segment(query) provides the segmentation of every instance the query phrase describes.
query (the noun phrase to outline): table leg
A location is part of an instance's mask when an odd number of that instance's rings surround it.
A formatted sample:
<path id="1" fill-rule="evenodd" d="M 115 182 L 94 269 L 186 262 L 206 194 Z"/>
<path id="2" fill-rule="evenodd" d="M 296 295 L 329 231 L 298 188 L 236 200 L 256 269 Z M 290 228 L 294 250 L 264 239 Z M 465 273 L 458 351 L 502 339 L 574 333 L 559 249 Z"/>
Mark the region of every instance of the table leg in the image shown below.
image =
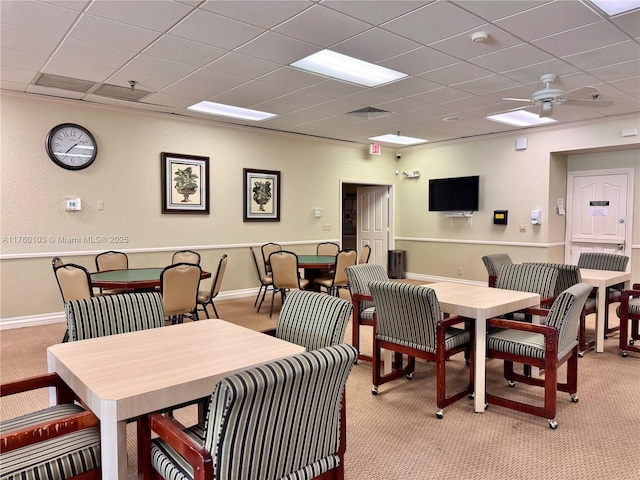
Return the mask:
<path id="1" fill-rule="evenodd" d="M 597 288 L 596 324 L 596 328 L 595 351 L 601 353 L 604 351 L 605 322 L 605 315 L 606 303 L 607 289 L 605 285 L 601 283 Z"/>
<path id="2" fill-rule="evenodd" d="M 104 402 L 100 419 L 102 479 L 116 479 L 125 480 L 128 478 L 127 463 L 126 421 L 117 421 L 117 412 L 113 402 Z"/>
<path id="3" fill-rule="evenodd" d="M 475 350 L 474 373 L 474 408 L 475 412 L 481 413 L 485 412 L 486 376 L 486 318 L 484 313 L 479 312 L 475 322 Z"/>

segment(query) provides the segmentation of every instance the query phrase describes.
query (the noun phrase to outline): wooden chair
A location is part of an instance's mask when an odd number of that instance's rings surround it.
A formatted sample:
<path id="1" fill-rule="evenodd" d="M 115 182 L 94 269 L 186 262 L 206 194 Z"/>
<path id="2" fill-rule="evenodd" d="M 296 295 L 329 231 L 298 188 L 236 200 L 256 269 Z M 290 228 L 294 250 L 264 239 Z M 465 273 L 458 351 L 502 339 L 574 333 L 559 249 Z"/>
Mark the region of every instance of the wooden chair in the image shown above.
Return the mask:
<path id="1" fill-rule="evenodd" d="M 69 301 L 73 300 L 94 297 L 90 274 L 87 269 L 79 265 L 70 263 L 66 264 L 62 263 L 59 257 L 55 257 L 52 262 L 54 274 L 56 278 L 62 298 L 63 304 Z M 62 339 L 62 343 L 67 342 L 69 338 L 68 328 Z"/>
<path id="2" fill-rule="evenodd" d="M 629 351 L 637 353 L 640 353 L 640 347 L 634 343 L 640 339 L 640 283 L 633 284 L 633 289 L 629 290 L 623 290 L 621 296 L 621 304 L 618 308 L 618 314 L 620 318 L 620 333 L 619 344 L 620 352 L 622 357 L 627 357 Z M 629 324 L 631 324 L 631 332 L 629 332 Z"/>
<path id="3" fill-rule="evenodd" d="M 457 324 L 468 323 L 469 319 L 453 316 L 443 319 L 435 291 L 429 287 L 395 282 L 385 282 L 375 281 L 370 283 L 369 287 L 375 303 L 374 329 L 373 366 L 372 373 L 373 383 L 372 394 L 378 395 L 378 386 L 402 377 L 412 378 L 415 367 L 415 357 L 436 363 L 437 418 L 443 418 L 443 409 L 458 400 L 474 392 L 473 373 L 473 334 L 471 329 L 455 328 Z M 469 382 L 463 389 L 450 396 L 446 396 L 446 361 L 454 355 L 466 351 L 470 352 Z M 381 375 L 381 349 L 386 349 L 408 357 L 407 365 L 402 367 L 402 360 L 396 356 L 391 373 Z"/>
<path id="4" fill-rule="evenodd" d="M 321 288 L 325 288 L 328 294 L 331 295 L 339 296 L 339 289 L 344 288 L 342 289 L 348 288 L 349 282 L 345 270 L 347 267 L 355 265 L 357 260 L 357 254 L 356 250 L 350 249 L 346 249 L 337 253 L 336 258 L 335 270 L 331 273 L 314 278 L 313 282 Z"/>
<path id="5" fill-rule="evenodd" d="M 181 250 L 175 252 L 172 256 L 172 264 L 181 263 L 189 263 L 197 265 L 200 265 L 201 257 L 199 253 L 191 250 Z"/>
<path id="6" fill-rule="evenodd" d="M 273 279 L 271 273 L 267 274 L 264 268 L 260 268 L 255 252 L 252 247 L 249 247 L 251 255 L 255 268 L 256 274 L 260 283 L 260 287 L 258 293 L 254 302 L 254 308 L 257 304 L 257 312 L 259 313 L 262 304 L 265 298 L 267 291 L 269 287 L 273 288 Z M 260 303 L 258 305 L 258 299 L 260 299 Z"/>
<path id="7" fill-rule="evenodd" d="M 261 251 L 263 259 L 263 267 L 267 276 L 271 273 L 271 268 L 268 262 L 270 254 L 274 252 L 281 251 L 282 247 L 276 243 L 271 242 L 261 245 Z"/>
<path id="8" fill-rule="evenodd" d="M 504 360 L 504 375 L 510 386 L 515 386 L 516 381 L 531 385 L 544 387 L 544 406 L 538 406 L 498 396 L 487 392 L 486 399 L 488 403 L 547 418 L 551 429 L 557 428 L 556 411 L 556 402 L 557 390 L 569 393 L 573 402 L 577 402 L 578 332 L 581 313 L 588 295 L 592 288 L 588 283 L 578 283 L 557 296 L 550 309 L 537 309 L 536 315 L 546 316 L 546 324 L 540 325 L 510 320 L 493 318 L 488 320 L 487 326 L 492 329 L 487 338 L 487 357 Z M 514 373 L 513 366 L 514 362 L 544 369 L 544 379 Z M 557 370 L 567 362 L 567 382 L 563 384 L 557 382 Z"/>
<path id="9" fill-rule="evenodd" d="M 287 292 L 293 289 L 305 289 L 310 283 L 308 279 L 300 278 L 298 266 L 298 258 L 296 254 L 292 252 L 282 250 L 271 253 L 269 257 L 269 263 L 271 267 L 273 286 L 270 314 L 270 319 L 272 316 L 275 293 L 279 292 L 281 296 L 281 302 L 284 303 Z"/>
<path id="10" fill-rule="evenodd" d="M 353 308 L 352 331 L 352 345 L 359 351 L 358 360 L 372 361 L 372 356 L 360 353 L 360 326 L 364 325 L 373 327 L 374 323 L 374 316 L 375 308 L 369 287 L 369 283 L 373 281 L 389 281 L 386 270 L 381 265 L 368 263 L 347 267 L 345 270 L 349 283 Z"/>
<path id="11" fill-rule="evenodd" d="M 579 268 L 616 271 L 625 272 L 630 257 L 622 255 L 597 252 L 582 252 L 579 257 L 577 265 Z M 619 303 L 621 298 L 621 292 L 625 284 L 619 284 L 607 288 L 604 317 L 605 321 L 605 338 L 611 333 L 620 330 L 620 326 L 609 328 L 609 306 L 614 303 Z M 591 295 L 595 299 L 595 288 Z M 595 303 L 593 308 L 595 312 Z M 589 346 L 593 347 L 593 343 Z"/>
<path id="12" fill-rule="evenodd" d="M 223 254 L 219 262 L 215 277 L 212 282 L 210 290 L 199 290 L 197 297 L 197 306 L 201 306 L 206 316 L 208 319 L 207 305 L 211 305 L 214 311 L 215 317 L 219 318 L 217 310 L 213 301 L 218 295 L 220 290 L 227 264 L 228 258 L 226 254 Z"/>
<path id="13" fill-rule="evenodd" d="M 0 386 L 0 396 L 4 397 L 43 388 L 55 388 L 56 396 L 56 405 L 14 418 L 0 421 L 0 478 L 5 479 L 33 478 L 53 480 L 77 479 L 82 480 L 101 479 L 100 460 L 100 443 L 99 420 L 95 415 L 74 402 L 77 398 L 71 389 L 55 373 L 51 373 L 21 380 L 5 383 Z"/>
<path id="14" fill-rule="evenodd" d="M 140 478 L 185 478 L 181 473 L 186 469 L 193 472 L 193 479 L 271 480 L 285 478 L 344 479 L 344 457 L 346 441 L 346 424 L 344 412 L 344 388 L 357 353 L 351 345 L 341 344 L 303 353 L 235 374 L 220 381 L 211 396 L 211 410 L 206 422 L 187 429 L 174 420 L 155 414 L 144 416 L 138 424 L 138 469 Z M 152 431 L 160 438 L 151 440 Z"/>
<path id="15" fill-rule="evenodd" d="M 317 292 L 301 290 L 293 290 L 287 296 L 282 308 L 275 328 L 262 332 L 289 342 L 305 347 L 309 351 L 342 343 L 346 329 L 353 307 L 351 302 Z"/>
<path id="16" fill-rule="evenodd" d="M 316 255 L 336 256 L 340 250 L 340 246 L 334 242 L 322 242 L 316 245 Z"/>
<path id="17" fill-rule="evenodd" d="M 179 263 L 165 267 L 161 273 L 160 280 L 160 290 L 162 295 L 165 317 L 173 324 L 178 323 L 182 323 L 185 317 L 189 317 L 193 320 L 198 320 L 197 303 L 197 298 L 202 270 L 200 266 L 188 263 Z"/>
<path id="18" fill-rule="evenodd" d="M 489 277 L 493 276 L 497 277 L 501 266 L 504 265 L 509 265 L 513 263 L 509 255 L 504 253 L 497 253 L 499 254 L 494 254 L 483 256 L 482 259 L 486 269 Z"/>
<path id="19" fill-rule="evenodd" d="M 368 245 L 364 245 L 361 250 L 360 254 L 358 258 L 358 264 L 361 264 L 368 263 L 370 257 L 371 251 L 371 247 Z"/>

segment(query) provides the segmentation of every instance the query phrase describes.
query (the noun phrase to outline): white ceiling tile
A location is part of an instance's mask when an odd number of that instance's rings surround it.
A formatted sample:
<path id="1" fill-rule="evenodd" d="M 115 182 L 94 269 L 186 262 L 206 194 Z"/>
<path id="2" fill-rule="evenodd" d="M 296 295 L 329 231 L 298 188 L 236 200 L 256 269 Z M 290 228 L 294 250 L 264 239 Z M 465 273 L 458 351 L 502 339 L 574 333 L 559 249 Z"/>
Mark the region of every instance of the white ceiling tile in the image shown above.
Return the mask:
<path id="1" fill-rule="evenodd" d="M 563 60 L 572 65 L 582 70 L 588 70 L 633 60 L 637 58 L 640 53 L 640 46 L 636 43 L 632 41 L 628 41 L 604 47 L 595 51 L 589 51 L 564 57 Z"/>
<path id="2" fill-rule="evenodd" d="M 4 66 L 13 66 L 35 72 L 39 71 L 45 64 L 49 57 L 45 55 L 21 51 L 6 47 L 3 45 L 0 49 L 0 64 Z"/>
<path id="3" fill-rule="evenodd" d="M 251 107 L 261 111 L 263 111 L 283 115 L 297 111 L 302 109 L 302 107 L 288 103 L 283 102 L 278 100 L 269 100 L 269 101 L 256 104 Z"/>
<path id="4" fill-rule="evenodd" d="M 224 90 L 230 89 L 238 86 L 249 80 L 248 78 L 218 71 L 208 68 L 203 68 L 198 70 L 184 79 L 186 82 L 206 88 L 211 87 Z"/>
<path id="5" fill-rule="evenodd" d="M 509 17 L 496 21 L 496 25 L 509 31 L 518 32 L 518 36 L 525 40 L 534 40 L 565 31 L 598 21 L 601 17 L 583 3 L 576 1 L 554 1 Z"/>
<path id="6" fill-rule="evenodd" d="M 361 86 L 333 79 L 325 79 L 321 82 L 306 88 L 304 90 L 309 92 L 327 97 L 338 98 L 356 93 L 364 90 L 367 88 Z"/>
<path id="7" fill-rule="evenodd" d="M 11 66 L 1 65 L 0 68 L 0 78 L 5 81 L 22 84 L 28 84 L 33 81 L 35 76 L 37 75 L 37 71 L 24 69 L 20 68 L 16 68 Z"/>
<path id="8" fill-rule="evenodd" d="M 248 78 L 257 78 L 265 74 L 280 68 L 280 64 L 253 57 L 235 52 L 228 52 L 227 54 L 211 63 L 207 67 L 221 72 L 230 73 Z"/>
<path id="9" fill-rule="evenodd" d="M 85 95 L 85 93 L 48 87 L 37 85 L 31 85 L 26 91 L 30 93 L 38 94 L 57 97 L 65 98 L 78 99 L 82 99 Z"/>
<path id="10" fill-rule="evenodd" d="M 142 103 L 151 104 L 157 104 L 166 106 L 170 106 L 178 108 L 185 108 L 194 104 L 193 99 L 188 98 L 180 96 L 172 95 L 164 93 L 156 93 L 144 97 L 141 101 Z"/>
<path id="11" fill-rule="evenodd" d="M 576 72 L 577 69 L 571 65 L 561 60 L 555 58 L 552 60 L 527 66 L 522 68 L 507 71 L 500 73 L 504 76 L 524 84 L 529 84 L 533 82 L 537 82 L 542 75 L 552 73 L 562 76 Z"/>
<path id="12" fill-rule="evenodd" d="M 0 42 L 3 46 L 23 51 L 46 55 L 52 54 L 60 42 L 63 37 L 59 35 L 55 35 L 43 32 L 39 32 L 17 26 L 2 23 L 0 30 Z"/>
<path id="13" fill-rule="evenodd" d="M 182 81 L 176 82 L 161 90 L 161 93 L 165 93 L 170 95 L 181 96 L 195 100 L 193 103 L 225 92 L 222 88 L 216 88 L 212 85 L 203 86 L 190 83 L 186 80 L 180 80 Z"/>
<path id="14" fill-rule="evenodd" d="M 217 47 L 228 49 L 234 49 L 256 37 L 262 33 L 263 29 L 221 16 L 200 10 L 197 10 L 169 31 L 171 35 Z"/>
<path id="15" fill-rule="evenodd" d="M 6 24 L 20 26 L 28 28 L 32 30 L 59 35 L 65 34 L 75 21 L 78 16 L 78 12 L 65 8 L 54 5 L 32 1 L 2 1 L 0 4 L 0 16 L 3 26 Z"/>
<path id="16" fill-rule="evenodd" d="M 55 58 L 58 58 L 102 66 L 117 69 L 134 57 L 135 53 L 127 50 L 123 50 L 93 43 L 67 38 L 66 37 L 55 54 Z"/>
<path id="17" fill-rule="evenodd" d="M 452 4 L 443 2 L 434 2 L 413 12 L 409 15 L 401 17 L 384 25 L 384 29 L 426 45 L 484 25 L 484 21 Z"/>
<path id="18" fill-rule="evenodd" d="M 169 61 L 145 55 L 138 55 L 125 66 L 122 70 L 128 72 L 150 76 L 155 76 L 175 81 L 187 76 L 197 69 L 193 66 Z"/>
<path id="19" fill-rule="evenodd" d="M 532 42 L 536 46 L 559 57 L 600 48 L 613 43 L 618 43 L 622 42 L 628 38 L 615 27 L 606 22 L 602 21 L 582 27 L 540 39 Z"/>
<path id="20" fill-rule="evenodd" d="M 430 47 L 437 50 L 463 60 L 482 56 L 488 54 L 520 44 L 522 41 L 515 36 L 508 33 L 493 25 L 485 24 L 474 28 L 472 32 L 468 31 L 440 41 L 431 44 Z M 474 42 L 470 36 L 476 32 L 485 32 L 488 36 L 486 40 L 482 42 Z"/>
<path id="21" fill-rule="evenodd" d="M 331 50 L 369 62 L 376 63 L 390 58 L 420 47 L 419 43 L 407 39 L 395 34 L 379 29 L 370 30 L 333 46 Z"/>
<path id="22" fill-rule="evenodd" d="M 376 87 L 376 90 L 400 96 L 410 96 L 415 95 L 439 88 L 442 85 L 417 77 L 408 77 L 382 86 Z"/>
<path id="23" fill-rule="evenodd" d="M 159 32 L 165 32 L 176 23 L 188 14 L 193 11 L 193 8 L 183 4 L 171 1 L 163 0 L 119 0 L 117 1 L 101 1 L 93 2 L 87 10 L 88 14 L 93 15 Z"/>
<path id="24" fill-rule="evenodd" d="M 374 25 L 380 25 L 429 3 L 434 0 L 424 1 L 380 0 L 361 0 L 357 1 L 349 0 L 325 0 L 321 5 L 347 14 L 360 19 Z"/>
<path id="25" fill-rule="evenodd" d="M 438 104 L 462 98 L 469 97 L 468 93 L 458 89 L 450 87 L 442 87 L 411 97 L 418 101 L 429 104 Z"/>
<path id="26" fill-rule="evenodd" d="M 129 81 L 136 81 L 136 88 L 151 92 L 156 92 L 163 89 L 172 83 L 172 80 L 165 78 L 148 75 L 138 72 L 133 72 L 125 70 L 120 70 L 106 79 L 105 83 L 125 87 L 129 87 Z"/>
<path id="27" fill-rule="evenodd" d="M 396 56 L 383 61 L 379 62 L 380 65 L 411 75 L 418 75 L 426 71 L 432 70 L 459 62 L 459 59 L 443 53 L 429 47 L 422 46 L 418 48 Z"/>
<path id="28" fill-rule="evenodd" d="M 500 75 L 490 75 L 492 76 L 484 77 L 479 79 L 461 83 L 456 85 L 457 89 L 476 95 L 483 95 L 492 92 L 514 87 L 518 85 L 515 81 Z"/>
<path id="29" fill-rule="evenodd" d="M 621 80 L 629 78 L 638 78 L 640 71 L 640 59 L 635 60 L 622 63 L 590 70 L 591 75 L 600 80 L 606 82 Z"/>
<path id="30" fill-rule="evenodd" d="M 261 103 L 273 98 L 277 98 L 292 92 L 293 88 L 274 84 L 256 80 L 252 80 L 229 91 L 232 94 L 251 98 L 251 101 L 247 104 L 252 105 L 257 103 Z"/>
<path id="31" fill-rule="evenodd" d="M 275 32 L 314 44 L 326 48 L 352 36 L 363 32 L 371 27 L 366 23 L 347 16 L 341 13 L 321 7 L 316 5 L 308 9 L 291 19 L 274 28 Z M 330 29 L 326 28 L 326 25 L 331 25 Z"/>
<path id="32" fill-rule="evenodd" d="M 467 63 L 460 62 L 455 64 L 446 66 L 438 69 L 420 74 L 419 77 L 444 85 L 455 85 L 468 81 L 485 77 L 491 75 L 491 72 L 477 66 Z"/>
<path id="33" fill-rule="evenodd" d="M 369 89 L 358 93 L 343 97 L 344 100 L 357 103 L 364 106 L 373 106 L 401 98 L 399 96 L 375 89 Z"/>
<path id="34" fill-rule="evenodd" d="M 68 36 L 74 39 L 81 40 L 91 43 L 97 43 L 102 45 L 124 50 L 139 52 L 160 36 L 159 33 L 150 30 L 132 26 L 98 17 L 87 15 L 83 15 L 80 20 L 74 27 Z"/>
<path id="35" fill-rule="evenodd" d="M 260 81 L 288 87 L 291 89 L 300 89 L 312 86 L 325 81 L 325 77 L 290 67 L 283 67 L 260 77 Z"/>
<path id="36" fill-rule="evenodd" d="M 633 38 L 640 39 L 640 9 L 629 13 L 617 16 L 611 19 L 611 22 L 616 25 Z"/>
<path id="37" fill-rule="evenodd" d="M 199 67 L 207 64 L 224 55 L 227 51 L 226 49 L 215 47 L 168 35 L 165 35 L 144 50 L 143 54 L 163 59 Z"/>
<path id="38" fill-rule="evenodd" d="M 452 0 L 456 5 L 488 21 L 494 21 L 503 18 L 531 9 L 549 2 L 551 0 L 519 0 L 515 1 L 493 0 L 485 0 L 481 1 L 475 0 Z"/>
<path id="39" fill-rule="evenodd" d="M 256 39 L 237 49 L 238 53 L 249 55 L 269 61 L 287 65 L 319 51 L 318 47 L 314 45 L 271 32 L 267 32 Z"/>
<path id="40" fill-rule="evenodd" d="M 290 1 L 272 0 L 260 0 L 256 1 L 250 0 L 234 1 L 236 2 L 226 0 L 220 1 L 213 1 L 209 0 L 203 4 L 200 8 L 223 16 L 231 18 L 267 29 L 270 29 L 310 7 L 314 5 L 314 2 L 303 0 Z"/>
<path id="41" fill-rule="evenodd" d="M 278 100 L 283 102 L 288 103 L 302 107 L 309 107 L 317 105 L 332 100 L 331 98 L 311 93 L 305 90 L 298 90 L 277 98 Z"/>
<path id="42" fill-rule="evenodd" d="M 552 60 L 554 58 L 545 52 L 525 43 L 524 43 L 481 56 L 468 59 L 469 62 L 493 72 L 500 73 Z"/>
<path id="43" fill-rule="evenodd" d="M 104 82 L 114 71 L 110 68 L 97 65 L 92 65 L 81 62 L 53 57 L 42 70 L 42 72 L 73 78 L 98 82 Z"/>

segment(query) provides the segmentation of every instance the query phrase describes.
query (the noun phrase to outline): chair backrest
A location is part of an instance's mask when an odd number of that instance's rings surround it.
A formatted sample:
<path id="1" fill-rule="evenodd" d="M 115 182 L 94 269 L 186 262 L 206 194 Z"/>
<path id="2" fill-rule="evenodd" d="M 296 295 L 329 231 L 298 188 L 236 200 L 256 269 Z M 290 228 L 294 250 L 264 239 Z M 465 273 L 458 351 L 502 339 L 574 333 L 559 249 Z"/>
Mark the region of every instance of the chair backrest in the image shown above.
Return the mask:
<path id="1" fill-rule="evenodd" d="M 558 332 L 558 357 L 561 358 L 565 355 L 578 344 L 578 331 L 580 323 L 580 316 L 588 296 L 593 287 L 586 283 L 579 283 L 570 287 L 557 295 L 552 305 L 546 318 L 546 324 L 555 328 Z"/>
<path id="2" fill-rule="evenodd" d="M 558 277 L 558 269 L 538 264 L 509 264 L 501 266 L 496 281 L 496 288 L 534 293 L 538 293 L 542 299 L 554 296 Z"/>
<path id="3" fill-rule="evenodd" d="M 64 265 L 64 264 L 63 260 L 59 257 L 57 257 L 57 256 L 52 259 L 52 266 L 55 272 L 55 269 L 56 267 Z"/>
<path id="4" fill-rule="evenodd" d="M 189 263 L 197 265 L 201 264 L 200 263 L 201 257 L 199 253 L 191 250 L 183 250 L 177 251 L 172 255 L 172 264 L 183 263 Z"/>
<path id="5" fill-rule="evenodd" d="M 54 267 L 54 271 L 62 297 L 64 303 L 73 300 L 92 297 L 93 293 L 90 274 L 86 268 L 76 264 L 68 263 Z"/>
<path id="6" fill-rule="evenodd" d="M 357 251 L 352 249 L 346 249 L 338 252 L 336 256 L 336 261 L 334 273 L 334 277 L 333 284 L 342 284 L 346 285 L 348 280 L 345 269 L 348 267 L 356 265 L 357 259 Z"/>
<path id="7" fill-rule="evenodd" d="M 558 295 L 565 290 L 574 285 L 582 282 L 581 274 L 577 265 L 554 263 L 543 263 L 525 262 L 528 264 L 535 264 L 558 269 L 558 276 L 554 296 Z"/>
<path id="8" fill-rule="evenodd" d="M 625 271 L 630 258 L 624 255 L 598 252 L 582 252 L 579 257 L 577 265 L 580 268 L 615 271 Z"/>
<path id="9" fill-rule="evenodd" d="M 211 298 L 215 298 L 218 294 L 220 290 L 227 264 L 228 257 L 224 253 L 220 259 L 214 280 L 212 281 L 211 290 Z"/>
<path id="10" fill-rule="evenodd" d="M 289 342 L 304 346 L 309 351 L 343 343 L 345 331 L 353 309 L 352 302 L 322 293 L 302 290 L 294 290 L 286 297 L 280 313 L 276 327 L 276 337 Z"/>
<path id="11" fill-rule="evenodd" d="M 161 273 L 160 280 L 160 288 L 162 295 L 165 316 L 169 317 L 182 314 L 189 313 L 196 308 L 198 290 L 202 271 L 200 266 L 188 263 L 179 263 L 165 267 Z"/>
<path id="12" fill-rule="evenodd" d="M 351 345 L 342 344 L 293 356 L 232 375 L 219 382 L 211 397 L 211 407 L 207 420 L 204 446 L 211 454 L 214 467 L 214 478 L 232 480 L 268 480 L 286 478 L 309 478 L 339 465 L 341 402 L 345 384 L 355 361 L 357 352 Z"/>
<path id="13" fill-rule="evenodd" d="M 431 353 L 436 353 L 436 332 L 437 324 L 441 317 L 440 306 L 435 291 L 428 287 L 398 282 L 385 282 L 375 281 L 368 284 L 374 300 L 376 311 L 376 334 L 377 338 L 391 341 L 415 348 L 423 349 Z"/>
<path id="14" fill-rule="evenodd" d="M 368 245 L 364 245 L 361 250 L 358 260 L 358 264 L 368 263 L 370 257 L 371 251 L 371 247 Z"/>
<path id="15" fill-rule="evenodd" d="M 340 246 L 333 242 L 324 242 L 317 244 L 316 251 L 316 255 L 329 255 L 333 256 L 337 255 L 340 250 Z"/>
<path id="16" fill-rule="evenodd" d="M 261 246 L 261 250 L 263 258 L 263 262 L 265 273 L 268 274 L 271 272 L 271 268 L 267 264 L 270 254 L 274 252 L 281 251 L 282 247 L 278 244 L 270 242 L 272 243 L 266 243 Z"/>
<path id="17" fill-rule="evenodd" d="M 74 341 L 160 327 L 164 326 L 164 316 L 162 298 L 159 292 L 143 292 L 100 296 L 70 301 L 65 304 L 65 311 L 69 335 L 69 341 Z"/>
<path id="18" fill-rule="evenodd" d="M 128 269 L 128 258 L 126 254 L 122 252 L 112 251 L 107 251 L 96 255 L 95 260 L 96 267 L 98 271 L 115 270 Z"/>
<path id="19" fill-rule="evenodd" d="M 256 254 L 253 248 L 254 247 L 249 247 L 252 259 L 254 264 L 257 277 L 261 284 L 265 284 L 266 276 L 263 268 L 260 268 Z"/>
<path id="20" fill-rule="evenodd" d="M 298 258 L 296 254 L 290 251 L 280 250 L 270 254 L 269 259 L 269 263 L 271 267 L 273 283 L 274 287 L 278 289 L 300 289 L 298 266 Z"/>
<path id="21" fill-rule="evenodd" d="M 373 281 L 389 281 L 389 278 L 385 269 L 380 265 L 372 263 L 368 263 L 366 264 L 360 264 L 348 267 L 345 270 L 349 283 L 349 287 L 352 295 L 354 294 L 371 295 L 369 288 L 369 283 Z M 362 310 L 374 306 L 374 303 L 369 301 L 362 301 L 361 304 Z"/>
<path id="22" fill-rule="evenodd" d="M 502 253 L 494 254 L 483 256 L 482 260 L 486 268 L 487 272 L 489 276 L 498 276 L 501 265 L 508 265 L 513 263 L 509 255 Z"/>

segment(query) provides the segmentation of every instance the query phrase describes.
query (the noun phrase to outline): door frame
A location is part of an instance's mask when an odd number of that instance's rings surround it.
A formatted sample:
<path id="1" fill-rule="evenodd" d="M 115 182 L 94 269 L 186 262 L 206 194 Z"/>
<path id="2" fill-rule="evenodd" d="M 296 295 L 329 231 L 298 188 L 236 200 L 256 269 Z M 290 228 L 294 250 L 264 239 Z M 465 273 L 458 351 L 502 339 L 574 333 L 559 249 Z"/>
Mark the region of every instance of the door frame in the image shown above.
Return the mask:
<path id="1" fill-rule="evenodd" d="M 395 249 L 395 184 L 391 182 L 380 182 L 360 180 L 341 179 L 338 181 L 340 182 L 338 204 L 338 211 L 342 213 L 343 185 L 346 184 L 353 184 L 364 187 L 368 187 L 383 186 L 388 187 L 389 191 L 388 220 L 389 229 L 388 236 L 388 250 Z M 342 220 L 340 223 L 340 238 L 342 238 Z"/>
<path id="2" fill-rule="evenodd" d="M 566 208 L 565 231 L 565 263 L 571 263 L 571 249 L 572 245 L 571 241 L 572 233 L 571 229 L 573 212 L 573 186 L 575 177 L 586 176 L 600 176 L 620 174 L 626 174 L 628 179 L 627 192 L 627 209 L 625 235 L 625 254 L 631 258 L 632 250 L 633 228 L 634 206 L 634 191 L 635 181 L 634 174 L 635 170 L 631 167 L 622 167 L 618 168 L 593 170 L 576 170 L 567 172 L 567 195 Z M 627 268 L 629 270 L 632 262 L 629 262 Z"/>

